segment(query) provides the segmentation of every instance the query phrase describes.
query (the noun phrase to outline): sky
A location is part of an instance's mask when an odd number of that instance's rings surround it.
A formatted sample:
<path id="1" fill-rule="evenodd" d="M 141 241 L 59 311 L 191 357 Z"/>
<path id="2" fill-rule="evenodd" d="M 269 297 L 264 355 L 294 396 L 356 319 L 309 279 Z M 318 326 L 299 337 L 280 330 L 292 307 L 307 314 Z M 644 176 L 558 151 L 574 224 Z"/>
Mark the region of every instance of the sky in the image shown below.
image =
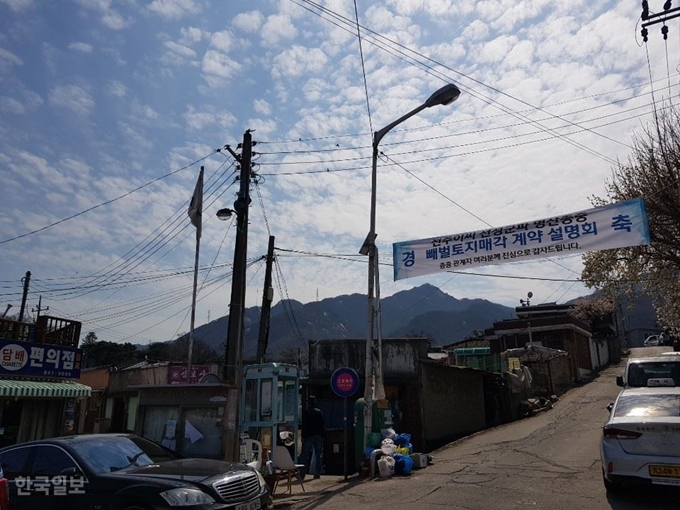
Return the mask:
<path id="1" fill-rule="evenodd" d="M 627 162 L 635 139 L 678 90 L 679 19 L 670 22 L 667 42 L 656 25 L 650 28 L 647 44 L 641 38 L 640 2 L 521 0 L 355 0 L 252 0 L 248 2 L 185 0 L 0 0 L 0 314 L 11 303 L 10 316 L 20 309 L 25 273 L 31 271 L 26 313 L 35 316 L 39 301 L 44 314 L 78 320 L 101 340 L 142 344 L 168 340 L 189 330 L 196 239 L 187 211 L 201 165 L 205 168 L 203 225 L 200 243 L 196 327 L 229 313 L 236 225 L 216 218 L 218 208 L 232 207 L 239 187 L 236 158 L 247 129 L 255 141 L 249 215 L 246 307 L 261 306 L 268 236 L 275 236 L 274 304 L 285 298 L 307 303 L 335 296 L 367 292 L 367 258 L 358 254 L 370 227 L 372 134 L 422 104 L 434 91 L 451 82 L 462 90 L 455 103 L 426 109 L 392 129 L 381 141 L 375 190 L 381 297 L 428 283 L 457 298 L 479 298 L 514 307 L 531 292 L 531 304 L 566 301 L 592 292 L 579 282 L 582 260 L 579 254 L 392 281 L 392 243 L 508 225 L 592 208 L 591 196 L 606 197 L 605 185 L 618 161 Z M 662 10 L 662 0 L 650 0 L 650 12 Z"/>

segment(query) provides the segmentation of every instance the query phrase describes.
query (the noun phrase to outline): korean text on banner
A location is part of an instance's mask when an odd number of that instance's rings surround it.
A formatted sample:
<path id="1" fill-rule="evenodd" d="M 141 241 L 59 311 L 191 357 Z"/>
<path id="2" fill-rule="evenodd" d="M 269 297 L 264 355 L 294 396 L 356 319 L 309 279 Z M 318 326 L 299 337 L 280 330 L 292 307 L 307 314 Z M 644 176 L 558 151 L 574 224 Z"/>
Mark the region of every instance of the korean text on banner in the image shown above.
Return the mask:
<path id="1" fill-rule="evenodd" d="M 486 265 L 498 264 L 592 251 L 650 244 L 650 236 L 644 200 L 640 198 L 555 217 L 502 227 L 404 242 L 393 243 L 394 280 Z"/>

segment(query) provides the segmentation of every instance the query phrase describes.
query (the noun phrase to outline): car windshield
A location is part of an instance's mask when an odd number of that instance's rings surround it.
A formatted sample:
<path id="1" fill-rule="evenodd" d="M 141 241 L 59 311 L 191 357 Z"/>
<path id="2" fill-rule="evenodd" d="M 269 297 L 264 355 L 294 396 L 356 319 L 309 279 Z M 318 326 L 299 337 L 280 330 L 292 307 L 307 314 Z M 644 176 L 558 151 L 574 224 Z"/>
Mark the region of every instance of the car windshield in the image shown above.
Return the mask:
<path id="1" fill-rule="evenodd" d="M 172 454 L 159 446 L 141 438 L 120 436 L 103 438 L 100 436 L 81 441 L 76 441 L 72 447 L 77 451 L 83 460 L 94 471 L 99 474 L 116 471 L 134 466 L 145 466 L 173 458 Z"/>
<path id="2" fill-rule="evenodd" d="M 680 362 L 672 360 L 665 359 L 661 361 L 640 362 L 631 364 L 628 371 L 628 376 L 627 385 L 631 387 L 647 387 L 649 379 L 670 378 L 674 380 L 676 386 L 680 386 Z"/>
<path id="3" fill-rule="evenodd" d="M 614 412 L 614 417 L 636 417 L 647 418 L 676 417 L 680 417 L 680 394 L 665 394 L 661 395 L 622 395 L 616 405 Z"/>

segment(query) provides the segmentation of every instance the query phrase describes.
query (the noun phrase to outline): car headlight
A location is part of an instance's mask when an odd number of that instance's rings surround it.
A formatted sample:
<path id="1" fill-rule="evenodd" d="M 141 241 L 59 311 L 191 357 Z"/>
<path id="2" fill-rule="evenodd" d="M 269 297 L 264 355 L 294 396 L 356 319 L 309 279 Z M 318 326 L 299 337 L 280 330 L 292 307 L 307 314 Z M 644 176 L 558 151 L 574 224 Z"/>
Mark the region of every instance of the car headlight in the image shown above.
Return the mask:
<path id="1" fill-rule="evenodd" d="M 255 469 L 256 475 L 257 473 L 258 480 L 260 484 L 260 488 L 264 487 L 266 484 L 266 483 L 262 474 L 259 470 Z"/>
<path id="2" fill-rule="evenodd" d="M 208 494 L 198 489 L 192 488 L 178 488 L 165 491 L 160 494 L 169 506 L 176 507 L 206 504 L 211 504 L 216 501 Z"/>

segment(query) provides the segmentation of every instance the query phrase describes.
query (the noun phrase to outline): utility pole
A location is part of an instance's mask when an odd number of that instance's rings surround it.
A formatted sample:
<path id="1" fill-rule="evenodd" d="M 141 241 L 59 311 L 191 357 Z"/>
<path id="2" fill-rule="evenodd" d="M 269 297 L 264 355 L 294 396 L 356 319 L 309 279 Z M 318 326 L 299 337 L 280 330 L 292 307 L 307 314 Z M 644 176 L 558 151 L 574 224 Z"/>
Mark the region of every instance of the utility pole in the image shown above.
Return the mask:
<path id="1" fill-rule="evenodd" d="M 37 308 L 33 308 L 31 311 L 37 314 L 36 317 L 36 322 L 37 324 L 39 317 L 40 319 L 41 312 L 45 311 L 49 311 L 49 306 L 47 306 L 43 309 L 41 306 L 41 294 L 39 297 L 39 302 Z"/>
<path id="2" fill-rule="evenodd" d="M 223 380 L 226 384 L 234 386 L 235 390 L 232 394 L 235 398 L 235 404 L 230 406 L 234 413 L 233 418 L 236 422 L 227 424 L 226 439 L 226 460 L 238 461 L 240 446 L 239 430 L 240 426 L 240 397 L 242 381 L 243 326 L 244 320 L 246 277 L 247 247 L 248 212 L 250 201 L 249 191 L 251 167 L 252 147 L 252 138 L 250 130 L 246 130 L 242 145 L 242 152 L 240 156 L 232 151 L 230 147 L 226 147 L 240 164 L 240 188 L 234 206 L 237 217 L 237 229 L 234 256 L 231 299 L 229 311 L 228 325 L 223 372 Z"/>
<path id="3" fill-rule="evenodd" d="M 273 298 L 273 289 L 271 284 L 272 278 L 272 268 L 274 256 L 274 245 L 275 237 L 270 235 L 266 262 L 266 266 L 263 295 L 261 313 L 256 359 L 258 363 L 264 363 L 268 341 L 270 325 L 270 317 L 271 305 Z"/>
<path id="4" fill-rule="evenodd" d="M 668 39 L 668 27 L 667 22 L 680 16 L 680 7 L 672 8 L 672 1 L 666 0 L 663 5 L 663 12 L 659 12 L 654 14 L 650 14 L 649 9 L 649 4 L 648 0 L 642 0 L 642 14 L 641 12 L 642 26 L 641 33 L 644 42 L 647 42 L 649 33 L 647 27 L 655 24 L 662 23 L 661 32 L 665 41 Z"/>
<path id="5" fill-rule="evenodd" d="M 19 318 L 19 322 L 23 322 L 24 315 L 26 304 L 27 296 L 30 284 L 31 272 L 27 271 L 24 278 L 22 278 L 22 283 L 24 284 L 22 300 L 20 310 Z"/>

